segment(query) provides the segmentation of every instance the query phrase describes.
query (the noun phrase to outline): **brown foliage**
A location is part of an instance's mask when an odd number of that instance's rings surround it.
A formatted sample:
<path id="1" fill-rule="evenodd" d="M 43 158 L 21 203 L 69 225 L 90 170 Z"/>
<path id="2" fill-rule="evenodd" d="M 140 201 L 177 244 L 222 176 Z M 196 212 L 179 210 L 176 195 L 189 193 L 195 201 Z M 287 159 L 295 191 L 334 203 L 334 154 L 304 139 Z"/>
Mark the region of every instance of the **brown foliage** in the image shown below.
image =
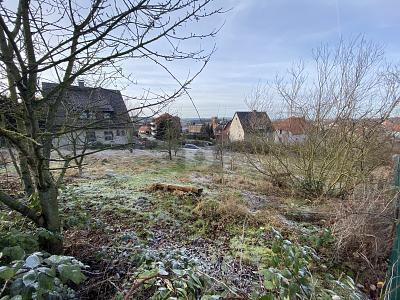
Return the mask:
<path id="1" fill-rule="evenodd" d="M 384 279 L 387 264 L 386 260 L 389 255 L 392 245 L 395 216 L 395 210 L 394 208 L 397 197 L 391 189 L 385 190 L 365 185 L 356 188 L 351 196 L 339 204 L 336 208 L 336 217 L 332 226 L 332 231 L 336 239 L 336 251 L 338 259 L 350 261 L 354 263 L 353 269 L 366 274 L 371 274 L 371 280 L 375 281 Z M 364 271 L 369 269 L 369 273 Z"/>
<path id="2" fill-rule="evenodd" d="M 199 217 L 211 220 L 223 224 L 229 224 L 242 222 L 246 218 L 252 217 L 248 209 L 238 198 L 233 195 L 223 194 L 219 200 L 207 199 L 203 200 L 195 207 L 194 211 Z"/>

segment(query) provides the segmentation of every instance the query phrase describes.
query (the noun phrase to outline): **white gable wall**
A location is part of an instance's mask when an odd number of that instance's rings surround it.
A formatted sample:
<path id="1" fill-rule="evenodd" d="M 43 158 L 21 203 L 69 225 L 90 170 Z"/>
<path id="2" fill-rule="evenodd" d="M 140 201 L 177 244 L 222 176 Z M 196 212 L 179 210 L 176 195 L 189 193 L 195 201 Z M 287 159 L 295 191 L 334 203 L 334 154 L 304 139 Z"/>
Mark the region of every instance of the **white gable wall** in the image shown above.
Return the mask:
<path id="1" fill-rule="evenodd" d="M 237 141 L 244 141 L 244 131 L 239 119 L 236 113 L 235 114 L 232 120 L 229 131 L 229 137 L 230 141 L 234 142 Z"/>

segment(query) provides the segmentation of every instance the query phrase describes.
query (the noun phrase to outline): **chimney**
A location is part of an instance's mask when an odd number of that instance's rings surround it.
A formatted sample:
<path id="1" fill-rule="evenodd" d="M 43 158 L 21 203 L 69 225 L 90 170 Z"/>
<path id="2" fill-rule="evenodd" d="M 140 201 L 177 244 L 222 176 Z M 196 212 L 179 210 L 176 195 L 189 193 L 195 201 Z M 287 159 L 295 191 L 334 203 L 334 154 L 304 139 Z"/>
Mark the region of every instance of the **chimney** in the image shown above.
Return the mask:
<path id="1" fill-rule="evenodd" d="M 78 86 L 81 88 L 85 87 L 84 80 L 78 80 Z"/>

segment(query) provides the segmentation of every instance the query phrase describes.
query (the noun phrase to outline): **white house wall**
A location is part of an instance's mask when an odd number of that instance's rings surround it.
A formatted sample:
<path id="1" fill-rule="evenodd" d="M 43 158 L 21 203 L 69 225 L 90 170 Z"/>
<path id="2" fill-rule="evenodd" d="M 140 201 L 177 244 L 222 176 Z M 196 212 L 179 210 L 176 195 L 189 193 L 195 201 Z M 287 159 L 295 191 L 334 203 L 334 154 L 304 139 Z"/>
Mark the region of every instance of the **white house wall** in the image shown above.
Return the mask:
<path id="1" fill-rule="evenodd" d="M 297 142 L 301 142 L 305 141 L 306 137 L 306 135 L 304 134 L 295 135 L 288 131 L 275 131 L 274 136 L 275 143 L 276 142 L 288 143 Z"/>
<path id="2" fill-rule="evenodd" d="M 117 129 L 100 129 L 96 130 L 93 131 L 95 131 L 96 139 L 95 143 L 99 143 L 107 145 L 123 145 L 129 143 L 128 138 L 129 130 L 127 129 L 122 129 L 125 131 L 125 135 L 123 135 L 117 136 Z M 63 135 L 53 140 L 53 145 L 58 148 L 69 149 L 71 149 L 71 142 L 66 135 Z M 78 141 L 78 145 L 83 145 L 83 141 L 85 141 L 86 134 L 85 131 L 82 131 L 79 137 Z M 113 133 L 113 140 L 105 140 L 104 131 L 112 131 Z M 121 133 L 121 129 L 118 129 L 120 131 Z"/>
<path id="3" fill-rule="evenodd" d="M 237 115 L 236 113 L 235 115 L 230 126 L 229 133 L 229 137 L 230 141 L 234 142 L 237 141 L 244 141 L 244 131 Z"/>
<path id="4" fill-rule="evenodd" d="M 103 130 L 95 130 L 96 137 L 96 141 L 103 144 L 108 145 L 113 144 L 120 145 L 127 144 L 128 142 L 128 131 L 127 129 L 123 129 L 125 130 L 125 134 L 126 135 L 122 136 L 123 135 L 117 136 L 117 129 L 109 129 Z M 104 131 L 112 131 L 113 133 L 113 140 L 105 140 Z"/>

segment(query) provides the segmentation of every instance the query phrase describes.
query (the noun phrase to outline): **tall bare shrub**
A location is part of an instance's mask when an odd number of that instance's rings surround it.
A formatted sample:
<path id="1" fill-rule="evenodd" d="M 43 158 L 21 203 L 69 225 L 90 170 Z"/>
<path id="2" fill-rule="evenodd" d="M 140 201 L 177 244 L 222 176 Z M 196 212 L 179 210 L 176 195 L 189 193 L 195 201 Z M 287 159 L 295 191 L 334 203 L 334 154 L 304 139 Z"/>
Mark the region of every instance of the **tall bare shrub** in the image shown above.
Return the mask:
<path id="1" fill-rule="evenodd" d="M 335 237 L 335 245 L 337 258 L 341 260 L 350 260 L 360 265 L 367 266 L 370 270 L 372 275 L 376 281 L 383 279 L 387 264 L 387 258 L 391 250 L 394 233 L 395 209 L 397 195 L 391 188 L 382 189 L 377 186 L 373 187 L 370 185 L 360 185 L 345 201 L 338 203 L 334 211 L 335 219 L 332 228 L 332 232 Z"/>
<path id="2" fill-rule="evenodd" d="M 398 70 L 386 63 L 383 49 L 361 38 L 348 42 L 341 41 L 335 49 L 324 45 L 313 52 L 313 64 L 306 67 L 302 62 L 288 70 L 287 76 L 278 77 L 268 90 L 270 96 L 268 101 L 283 108 L 283 116 L 295 116 L 304 118 L 308 125 L 303 127 L 304 140 L 300 141 L 281 141 L 268 139 L 255 135 L 254 140 L 258 150 L 255 155 L 249 157 L 250 161 L 259 171 L 273 179 L 276 183 L 289 186 L 308 195 L 334 194 L 343 196 L 358 184 L 368 179 L 375 169 L 389 162 L 391 143 L 381 125 L 398 103 L 400 94 L 400 83 Z M 258 104 L 262 98 L 258 96 L 253 103 Z"/>

